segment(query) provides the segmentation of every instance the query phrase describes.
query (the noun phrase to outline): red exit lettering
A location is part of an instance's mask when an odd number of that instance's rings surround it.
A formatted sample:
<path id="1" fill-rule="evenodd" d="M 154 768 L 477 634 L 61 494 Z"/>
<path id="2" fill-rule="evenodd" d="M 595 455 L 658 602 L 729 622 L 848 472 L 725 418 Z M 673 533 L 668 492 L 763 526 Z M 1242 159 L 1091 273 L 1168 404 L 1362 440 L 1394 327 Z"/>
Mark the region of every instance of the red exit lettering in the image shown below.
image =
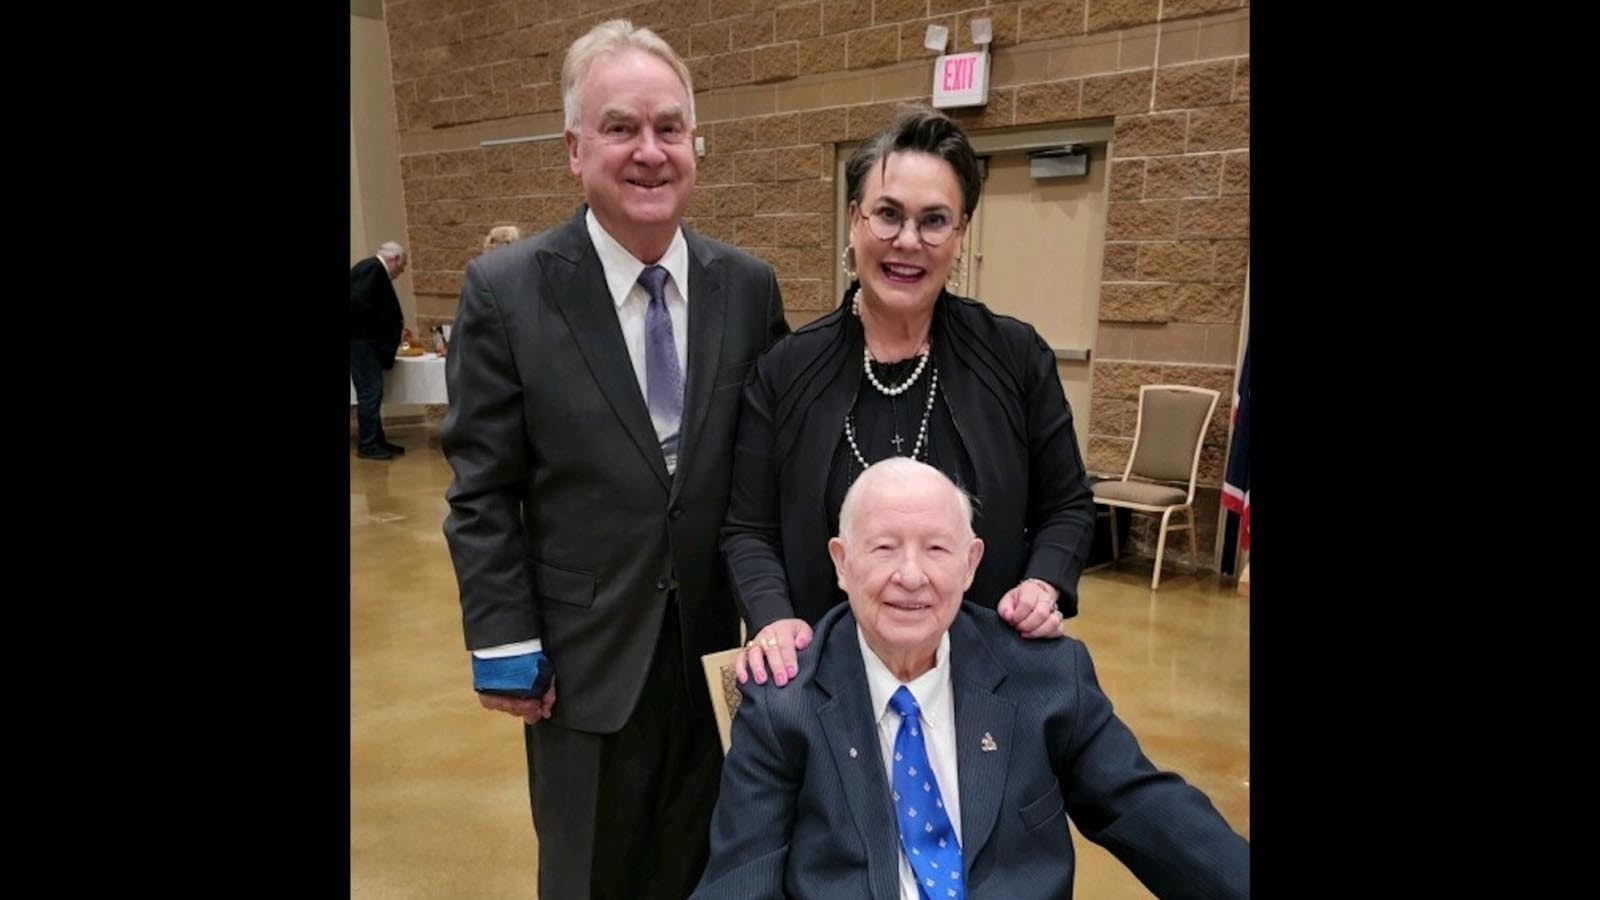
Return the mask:
<path id="1" fill-rule="evenodd" d="M 975 59 L 971 57 L 946 59 L 943 76 L 943 91 L 957 91 L 970 89 L 973 85 Z"/>

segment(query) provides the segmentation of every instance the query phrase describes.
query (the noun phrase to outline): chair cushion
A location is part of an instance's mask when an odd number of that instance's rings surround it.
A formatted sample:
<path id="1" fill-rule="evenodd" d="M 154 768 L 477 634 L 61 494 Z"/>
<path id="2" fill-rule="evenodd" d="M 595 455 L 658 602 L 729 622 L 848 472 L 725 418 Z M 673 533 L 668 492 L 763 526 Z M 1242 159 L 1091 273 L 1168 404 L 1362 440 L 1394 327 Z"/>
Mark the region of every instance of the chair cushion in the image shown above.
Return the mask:
<path id="1" fill-rule="evenodd" d="M 1140 410 L 1139 437 L 1130 474 L 1153 480 L 1189 481 L 1201 432 L 1208 424 L 1212 400 L 1209 395 L 1190 391 L 1152 389 L 1145 390 Z"/>
<path id="2" fill-rule="evenodd" d="M 1112 480 L 1097 482 L 1091 486 L 1095 499 L 1130 502 L 1154 506 L 1182 505 L 1187 495 L 1187 491 L 1164 485 L 1133 481 Z"/>

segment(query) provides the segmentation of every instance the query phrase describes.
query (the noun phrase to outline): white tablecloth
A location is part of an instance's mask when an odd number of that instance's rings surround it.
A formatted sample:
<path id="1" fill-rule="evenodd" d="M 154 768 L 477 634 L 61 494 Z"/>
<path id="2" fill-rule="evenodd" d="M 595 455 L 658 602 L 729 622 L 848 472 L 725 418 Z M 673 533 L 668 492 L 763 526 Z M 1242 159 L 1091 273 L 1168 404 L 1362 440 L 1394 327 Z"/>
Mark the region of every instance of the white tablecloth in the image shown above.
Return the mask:
<path id="1" fill-rule="evenodd" d="M 384 390 L 382 400 L 384 404 L 447 404 L 447 398 L 444 358 L 431 352 L 418 357 L 397 357 L 395 366 L 384 374 Z M 352 381 L 350 388 L 350 402 L 353 406 L 356 402 L 355 388 Z"/>

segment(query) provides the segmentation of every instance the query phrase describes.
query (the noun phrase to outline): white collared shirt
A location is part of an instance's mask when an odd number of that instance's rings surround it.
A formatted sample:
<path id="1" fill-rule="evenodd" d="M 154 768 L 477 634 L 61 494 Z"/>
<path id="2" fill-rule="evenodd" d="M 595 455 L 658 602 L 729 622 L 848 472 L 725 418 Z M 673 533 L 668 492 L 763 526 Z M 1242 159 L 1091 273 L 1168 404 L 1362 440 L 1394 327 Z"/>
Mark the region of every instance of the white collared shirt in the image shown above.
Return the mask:
<path id="1" fill-rule="evenodd" d="M 958 843 L 961 839 L 960 796 L 957 769 L 953 695 L 949 661 L 950 639 L 947 631 L 939 642 L 933 668 L 905 685 L 916 700 L 921 712 L 925 747 Z M 879 713 L 876 720 L 886 780 L 892 786 L 892 754 L 902 717 L 889 706 L 889 700 L 902 683 L 872 651 L 858 622 L 857 628 L 858 642 L 864 663 L 873 710 Z M 899 852 L 900 900 L 919 900 L 917 881 L 896 834 L 896 842 Z"/>
<path id="2" fill-rule="evenodd" d="M 649 300 L 649 293 L 637 280 L 646 266 L 606 232 L 591 209 L 586 211 L 585 219 L 589 235 L 601 262 L 641 393 L 648 403 L 645 340 L 645 318 Z M 656 264 L 665 268 L 670 276 L 664 290 L 666 303 L 671 320 L 680 369 L 687 383 L 687 284 L 688 261 L 687 246 L 680 226 L 662 257 Z M 652 416 L 658 439 L 663 441 L 676 430 L 675 426 L 657 421 Z M 669 459 L 669 474 L 675 467 L 676 459 Z"/>

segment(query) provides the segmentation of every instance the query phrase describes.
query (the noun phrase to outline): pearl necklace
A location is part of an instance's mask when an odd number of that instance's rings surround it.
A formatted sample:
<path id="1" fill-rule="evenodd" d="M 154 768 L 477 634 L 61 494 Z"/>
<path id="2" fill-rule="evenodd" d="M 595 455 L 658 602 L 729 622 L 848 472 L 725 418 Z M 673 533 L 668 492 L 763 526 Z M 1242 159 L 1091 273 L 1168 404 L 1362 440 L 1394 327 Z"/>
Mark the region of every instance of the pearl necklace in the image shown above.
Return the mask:
<path id="1" fill-rule="evenodd" d="M 905 392 L 917 381 L 927 365 L 931 354 L 931 337 L 921 351 L 918 365 L 908 379 L 900 385 L 892 388 L 888 387 L 879 381 L 871 366 L 872 358 L 870 348 L 864 345 L 863 362 L 863 369 L 868 379 L 877 390 L 886 396 L 893 397 Z"/>
<path id="2" fill-rule="evenodd" d="M 927 401 L 919 427 L 918 435 L 910 458 L 914 460 L 918 458 L 926 439 L 930 419 L 937 391 L 937 366 L 932 371 Z M 853 424 L 852 414 L 847 414 L 844 424 L 844 432 L 855 457 L 864 470 L 869 466 L 859 448 L 856 441 Z M 915 375 L 893 393 L 898 394 L 917 379 Z M 926 353 L 923 358 L 924 365 L 927 360 Z M 917 371 L 921 372 L 921 363 Z M 879 390 L 885 390 L 880 385 Z M 901 440 L 897 435 L 896 440 Z"/>

